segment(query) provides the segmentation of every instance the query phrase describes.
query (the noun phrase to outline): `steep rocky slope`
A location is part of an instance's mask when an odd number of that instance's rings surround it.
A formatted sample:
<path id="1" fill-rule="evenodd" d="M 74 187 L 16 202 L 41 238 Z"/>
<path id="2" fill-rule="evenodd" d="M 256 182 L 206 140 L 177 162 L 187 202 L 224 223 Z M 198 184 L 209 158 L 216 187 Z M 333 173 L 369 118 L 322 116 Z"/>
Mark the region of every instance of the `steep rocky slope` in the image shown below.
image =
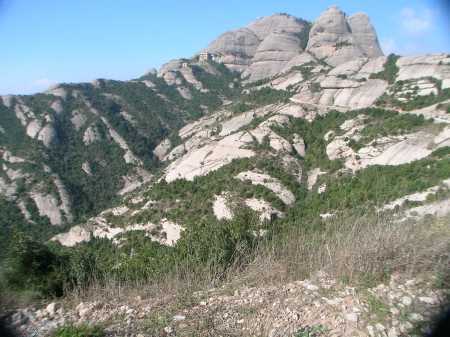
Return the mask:
<path id="1" fill-rule="evenodd" d="M 273 200 L 281 200 L 281 204 L 269 206 L 275 214 L 282 214 L 281 208 L 292 205 L 304 185 L 311 191 L 314 182 L 334 173 L 324 167 L 313 167 L 307 162 L 330 161 L 340 174 L 348 170 L 352 174 L 374 165 L 402 165 L 426 158 L 438 149 L 448 146 L 450 59 L 448 53 L 413 57 L 383 56 L 373 27 L 365 13 L 348 16 L 336 7 L 330 7 L 312 24 L 286 14 L 278 14 L 256 20 L 244 28 L 223 34 L 199 55 L 189 59 L 174 60 L 138 79 L 126 82 L 99 80 L 89 84 L 63 84 L 35 96 L 4 96 L 0 107 L 5 117 L 2 123 L 2 172 L 0 190 L 9 205 L 15 204 L 26 221 L 44 226 L 76 223 L 112 205 L 112 201 L 150 181 L 159 186 L 163 180 L 169 183 L 208 175 L 237 161 L 246 161 L 247 172 L 235 172 L 232 181 L 251 182 L 246 188 L 269 190 Z M 144 196 L 143 202 L 135 204 L 118 217 L 127 220 L 128 228 L 146 228 L 150 231 L 168 218 L 163 209 L 147 223 L 134 221 L 139 211 L 152 209 Z M 304 125 L 296 132 L 300 119 L 318 125 L 333 110 L 341 112 L 337 120 L 342 123 L 305 140 Z M 292 192 L 277 177 L 273 177 L 255 164 L 268 159 L 276 161 L 288 185 L 297 184 Z M 244 204 L 257 211 L 269 209 L 266 199 L 242 198 Z M 320 138 L 322 159 L 307 160 Z M 375 107 L 396 112 L 379 114 L 351 111 Z M 377 125 L 392 121 L 407 126 L 404 131 L 394 125 L 387 131 Z M 230 200 L 240 196 L 223 189 L 215 197 Z M 71 233 L 77 232 L 81 242 L 92 235 L 76 227 Z M 214 209 L 231 215 L 224 202 L 216 202 Z M 91 222 L 104 227 L 107 222 L 101 214 Z M 184 219 L 171 217 L 170 221 L 181 226 Z M 423 116 L 424 120 L 414 120 L 412 115 Z M 320 179 L 313 172 L 322 172 Z M 165 206 L 166 211 L 176 206 Z"/>
<path id="2" fill-rule="evenodd" d="M 119 336 L 125 334 L 133 336 L 162 335 L 172 336 L 189 334 L 204 335 L 236 335 L 250 336 L 258 333 L 263 336 L 294 336 L 298 335 L 315 336 L 405 336 L 412 330 L 417 333 L 430 332 L 432 325 L 431 321 L 439 311 L 444 295 L 442 291 L 430 289 L 433 281 L 421 278 L 406 279 L 397 274 L 387 281 L 366 290 L 340 285 L 333 279 L 322 273 L 316 276 L 314 280 L 306 280 L 287 283 L 281 286 L 243 287 L 230 288 L 232 284 L 216 289 L 196 292 L 185 303 L 178 303 L 174 295 L 158 299 L 136 296 L 132 300 L 116 299 L 80 303 L 74 308 L 68 303 L 50 303 L 45 307 L 18 311 L 12 319 L 12 323 L 23 333 L 44 335 L 65 323 L 71 322 L 105 324 L 107 336 Z"/>
<path id="3" fill-rule="evenodd" d="M 326 231 L 331 220 L 350 213 L 390 218 L 398 226 L 447 216 L 450 210 L 450 54 L 411 56 L 383 55 L 374 29 L 365 13 L 348 16 L 336 7 L 330 7 L 313 24 L 283 13 L 259 19 L 240 29 L 224 33 L 193 58 L 173 60 L 140 78 L 125 82 L 104 80 L 83 84 L 62 84 L 44 93 L 31 96 L 1 96 L 0 145 L 0 208 L 3 212 L 1 242 L 6 248 L 15 228 L 31 233 L 67 264 L 68 282 L 79 286 L 92 277 L 109 277 L 120 282 L 129 277 L 135 281 L 149 280 L 182 269 L 176 262 L 227 267 L 239 252 L 251 249 L 256 242 L 274 237 L 292 227 Z M 360 331 L 358 323 L 366 304 L 355 304 L 358 310 L 337 315 L 332 327 Z M 293 318 L 313 312 L 314 301 L 321 301 L 315 289 L 305 311 L 292 307 L 291 335 L 303 326 Z M 232 314 L 221 321 L 227 329 L 240 319 L 234 298 L 228 298 Z M 378 335 L 406 330 L 392 320 Z M 375 323 L 367 319 L 362 334 L 377 335 Z M 396 289 L 394 298 L 387 294 L 395 308 L 401 300 Z M 271 290 L 263 289 L 262 304 Z M 64 315 L 61 311 L 55 320 L 57 326 Z M 219 257 L 211 263 L 209 254 Z M 448 231 L 443 230 L 442 238 L 448 238 Z M 239 245 L 244 236 L 245 248 Z M 314 324 L 323 321 L 315 316 Z M 280 327 L 287 322 L 280 318 Z"/>
<path id="4" fill-rule="evenodd" d="M 46 217 L 51 225 L 62 225 L 76 222 L 107 207 L 116 198 L 151 180 L 153 172 L 159 165 L 157 156 L 151 152 L 164 137 L 170 136 L 186 122 L 204 114 L 220 105 L 222 101 L 234 95 L 239 89 L 230 89 L 228 85 L 233 85 L 236 77 L 224 67 L 198 64 L 192 60 L 183 68 L 186 79 L 180 86 L 173 86 L 155 74 L 150 73 L 138 79 L 126 82 L 99 80 L 84 84 L 62 84 L 44 93 L 31 96 L 3 96 L 0 105 L 2 115 L 0 136 L 2 163 L 0 181 L 0 192 L 6 199 L 15 203 L 29 222 L 45 222 Z M 198 79 L 193 75 L 194 70 Z"/>
<path id="5" fill-rule="evenodd" d="M 217 111 L 183 127 L 178 133 L 181 143 L 174 147 L 167 138 L 157 147 L 158 158 L 166 165 L 156 182 L 128 202 L 126 210 L 112 222 L 129 226 L 153 224 L 169 220 L 184 228 L 208 215 L 209 221 L 232 217 L 233 209 L 241 205 L 259 213 L 263 219 L 279 218 L 315 203 L 315 199 L 328 200 L 330 206 L 343 184 L 352 185 L 351 176 L 368 176 L 381 169 L 380 174 L 400 176 L 391 167 L 402 167 L 396 171 L 415 172 L 420 166 L 433 164 L 440 173 L 420 187 L 413 178 L 405 182 L 410 187 L 392 193 L 393 186 L 384 186 L 380 197 L 373 196 L 366 199 L 367 205 L 380 207 L 406 194 L 414 193 L 439 184 L 450 177 L 447 149 L 450 144 L 449 127 L 450 116 L 445 109 L 450 96 L 444 82 L 449 60 L 446 53 L 419 59 L 422 65 L 435 64 L 435 77 L 430 77 L 428 72 L 422 77 L 397 80 L 398 75 L 405 72 L 405 67 L 413 67 L 405 58 L 382 57 L 373 59 L 362 58 L 350 61 L 334 68 L 312 61 L 275 76 L 262 85 L 248 85 L 238 101 L 221 106 Z M 335 203 L 335 207 L 315 206 L 316 216 L 327 216 L 343 209 Z M 437 201 L 436 207 L 430 206 L 423 215 L 443 209 L 439 214 L 445 214 L 449 208 Z M 396 68 L 393 81 L 383 79 L 393 61 Z M 435 89 L 437 93 L 422 92 L 419 85 L 424 81 Z M 440 198 L 446 198 L 448 187 L 444 184 L 438 189 L 443 193 Z M 369 190 L 378 188 L 374 180 L 363 188 Z M 404 100 L 403 87 L 413 88 Z M 182 179 L 193 182 L 180 188 Z M 420 178 L 427 180 L 431 173 L 419 172 L 425 176 Z M 162 190 L 175 191 L 176 196 L 166 192 L 161 195 Z M 99 226 L 104 226 L 108 221 L 103 217 Z M 287 80 L 286 90 L 280 89 Z M 69 232 L 68 237 L 76 237 L 73 232 Z M 404 105 L 416 102 L 411 108 Z M 191 200 L 183 200 L 189 193 Z M 305 197 L 305 188 L 311 195 Z M 427 203 L 431 198 L 419 202 Z"/>

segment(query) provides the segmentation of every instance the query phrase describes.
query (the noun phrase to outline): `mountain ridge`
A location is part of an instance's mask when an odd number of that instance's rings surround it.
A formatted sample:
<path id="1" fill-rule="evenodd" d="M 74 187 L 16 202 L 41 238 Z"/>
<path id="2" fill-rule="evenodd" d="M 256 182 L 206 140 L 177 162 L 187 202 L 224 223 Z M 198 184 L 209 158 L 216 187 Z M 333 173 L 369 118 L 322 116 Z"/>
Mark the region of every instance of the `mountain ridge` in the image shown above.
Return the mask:
<path id="1" fill-rule="evenodd" d="M 67 150 L 67 136 L 84 130 L 81 141 L 74 147 L 91 146 L 103 138 L 120 148 L 125 166 L 133 167 L 134 172 L 122 170 L 122 182 L 114 178 L 115 193 L 123 194 L 152 179 L 152 174 L 146 168 L 150 163 L 165 162 L 167 154 L 173 161 L 191 147 L 198 147 L 203 141 L 197 141 L 188 146 L 177 145 L 184 137 L 176 134 L 173 125 L 180 129 L 184 122 L 178 116 L 188 109 L 193 119 L 208 114 L 222 105 L 226 107 L 237 95 L 251 91 L 253 84 L 259 83 L 277 90 L 285 90 L 296 85 L 289 98 L 292 103 L 283 109 L 293 110 L 287 114 L 298 116 L 306 113 L 301 105 L 315 107 L 320 115 L 331 109 L 357 109 L 371 106 L 384 95 L 390 84 L 380 77 L 390 60 L 382 55 L 375 32 L 367 15 L 360 13 L 349 16 L 333 5 L 312 24 L 288 14 L 277 14 L 255 20 L 245 28 L 253 33 L 259 43 L 246 46 L 245 38 L 239 37 L 241 30 L 225 32 L 203 50 L 203 60 L 201 52 L 190 59 L 172 60 L 161 67 L 159 71 L 152 71 L 137 79 L 124 82 L 99 79 L 87 84 L 61 84 L 53 87 L 44 93 L 32 96 L 2 96 L 3 108 L 12 110 L 30 138 L 43 144 L 46 152 L 55 153 L 54 149 L 60 147 L 62 152 L 54 158 L 62 158 Z M 52 224 L 72 223 L 73 215 L 71 209 L 74 197 L 64 184 L 65 177 L 46 164 L 42 170 L 54 180 L 57 198 L 34 191 L 31 195 L 40 215 L 49 217 Z M 446 90 L 450 81 L 439 69 L 445 69 L 446 55 L 419 58 L 409 57 L 394 60 L 402 81 L 417 77 L 421 69 L 424 78 L 434 75 L 442 82 L 440 88 L 432 82 L 423 84 L 422 95 Z M 20 170 L 2 180 L 3 195 L 13 200 L 18 178 L 28 180 Z M 162 113 L 170 117 L 158 126 L 148 124 L 148 115 L 155 106 L 163 107 Z M 241 64 L 239 69 L 226 61 L 228 56 L 235 56 L 240 53 L 252 57 L 247 64 Z M 92 162 L 86 161 L 78 164 L 83 175 L 92 176 Z M 24 199 L 16 198 L 18 205 L 25 217 L 31 218 Z M 4 160 L 13 156 L 10 150 L 4 148 Z M 134 101 L 129 102 L 120 95 L 126 94 Z M 155 101 L 153 107 L 146 105 L 149 99 Z M 83 193 L 83 187 L 73 186 L 69 190 L 74 188 Z M 175 136 L 162 139 L 169 131 Z M 109 160 L 97 162 L 98 168 Z M 81 111 L 73 108 L 74 104 L 82 107 Z M 19 155 L 15 162 L 25 162 Z M 95 118 L 100 124 L 88 123 Z M 93 204 L 87 208 L 101 209 Z M 41 116 L 30 109 L 29 103 Z M 112 189 L 107 198 L 114 197 Z M 264 70 L 262 74 L 258 69 L 259 64 Z M 241 73 L 232 73 L 236 68 Z M 138 131 L 134 136 L 130 130 Z M 308 85 L 299 86 L 302 81 Z M 156 140 L 148 142 L 152 136 Z M 65 116 L 70 113 L 70 120 Z"/>
<path id="2" fill-rule="evenodd" d="M 426 310 L 436 310 L 443 291 L 434 289 L 434 277 L 444 283 L 450 238 L 447 224 L 450 211 L 450 53 L 413 56 L 383 55 L 374 29 L 365 13 L 348 16 L 336 7 L 329 7 L 313 24 L 283 13 L 259 19 L 243 28 L 225 33 L 191 58 L 176 59 L 129 82 L 101 79 L 86 83 L 59 84 L 37 95 L 0 97 L 0 299 L 10 300 L 28 293 L 43 299 L 75 295 L 67 310 L 52 302 L 44 309 L 24 309 L 11 316 L 12 326 L 26 334 L 52 335 L 58 327 L 87 322 L 90 315 L 109 324 L 110 335 L 128 330 L 171 336 L 199 321 L 176 314 L 217 310 L 207 302 L 210 292 L 214 301 L 226 300 L 225 332 L 245 334 L 241 327 L 241 311 L 248 312 L 257 326 L 264 309 L 273 308 L 272 288 L 257 277 L 279 280 L 302 297 L 320 302 L 295 305 L 293 319 L 274 318 L 269 336 L 322 336 L 323 328 L 310 330 L 299 324 L 329 324 L 339 336 L 351 331 L 363 336 L 397 336 L 408 333 Z M 107 291 L 123 294 L 123 289 L 146 296 L 156 288 L 173 290 L 169 297 L 162 289 L 153 300 L 174 315 L 162 320 L 149 314 L 150 306 L 122 306 L 122 301 L 102 298 Z M 230 308 L 246 291 L 248 281 L 257 283 L 248 296 L 269 304 L 267 308 L 247 308 L 239 302 L 235 310 Z M 234 277 L 241 286 L 234 296 L 224 295 Z M 325 304 L 332 320 L 317 316 Z M 395 275 L 414 275 L 414 281 L 402 280 Z M 317 278 L 321 289 L 303 278 Z M 92 301 L 89 292 L 102 296 L 99 301 Z M 87 294 L 88 299 L 80 304 L 79 294 Z M 105 313 L 112 307 L 118 318 Z M 198 293 L 207 300 L 198 305 Z M 344 283 L 340 292 L 331 288 Z M 416 273 L 423 272 L 425 282 Z"/>

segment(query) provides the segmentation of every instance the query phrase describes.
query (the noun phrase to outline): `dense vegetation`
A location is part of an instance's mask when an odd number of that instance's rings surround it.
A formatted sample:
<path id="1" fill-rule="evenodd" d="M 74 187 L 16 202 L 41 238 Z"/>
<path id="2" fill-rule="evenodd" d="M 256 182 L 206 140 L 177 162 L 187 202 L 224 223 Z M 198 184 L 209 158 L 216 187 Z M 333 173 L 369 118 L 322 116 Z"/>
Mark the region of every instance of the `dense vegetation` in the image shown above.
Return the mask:
<path id="1" fill-rule="evenodd" d="M 386 62 L 384 66 L 384 70 L 378 73 L 372 74 L 370 76 L 371 79 L 382 79 L 388 81 L 389 85 L 395 83 L 395 80 L 399 69 L 396 64 L 397 60 L 401 57 L 399 56 L 394 54 L 390 54 L 388 57 Z"/>
<path id="2" fill-rule="evenodd" d="M 240 100 L 234 105 L 233 110 L 236 113 L 240 113 L 258 107 L 276 103 L 283 103 L 287 102 L 292 95 L 292 93 L 288 91 L 274 89 L 270 87 L 264 87 L 260 89 L 253 90 L 241 96 Z"/>
<path id="3" fill-rule="evenodd" d="M 11 238 L 11 247 L 3 264 L 4 272 L 0 279 L 1 288 L 10 294 L 15 291 L 25 291 L 33 293 L 37 296 L 61 296 L 64 288 L 83 287 L 93 282 L 106 282 L 110 280 L 129 282 L 147 279 L 154 279 L 183 268 L 203 268 L 208 265 L 211 272 L 222 273 L 229 264 L 235 261 L 235 251 L 245 249 L 252 249 L 257 239 L 250 233 L 257 228 L 257 221 L 253 213 L 243 210 L 232 221 L 218 222 L 213 226 L 208 222 L 201 221 L 186 230 L 182 238 L 174 248 L 163 246 L 147 239 L 138 232 L 127 234 L 127 240 L 124 245 L 116 246 L 109 239 L 93 240 L 74 249 L 68 249 L 52 244 L 42 244 L 21 233 Z"/>
<path id="4" fill-rule="evenodd" d="M 273 206 L 280 210 L 284 210 L 287 206 L 271 191 L 262 185 L 253 185 L 249 182 L 236 182 L 235 176 L 242 171 L 253 170 L 259 170 L 279 179 L 284 185 L 296 193 L 298 197 L 302 197 L 304 192 L 302 187 L 296 180 L 277 165 L 277 157 L 263 156 L 256 159 L 245 159 L 235 160 L 230 164 L 205 176 L 197 177 L 192 181 L 177 180 L 169 184 L 162 182 L 154 185 L 152 189 L 148 191 L 146 195 L 149 199 L 154 200 L 169 208 L 164 214 L 174 221 L 190 226 L 199 221 L 207 221 L 214 222 L 215 217 L 212 212 L 212 205 L 215 195 L 219 195 L 225 192 L 229 194 L 231 199 L 242 198 L 258 198 L 269 201 Z M 159 220 L 163 216 L 156 207 L 137 216 L 134 220 L 140 222 Z"/>
<path id="5" fill-rule="evenodd" d="M 416 109 L 420 109 L 424 107 L 432 105 L 450 99 L 450 88 L 446 88 L 448 89 L 439 90 L 437 95 L 432 93 L 433 94 L 423 96 L 417 95 L 405 102 L 399 102 L 398 105 L 404 110 L 408 111 Z"/>
<path id="6" fill-rule="evenodd" d="M 56 245 L 42 245 L 22 235 L 13 236 L 11 249 L 6 260 L 6 272 L 3 276 L 4 289 L 12 289 L 18 291 L 26 289 L 45 295 L 59 295 L 64 287 L 85 286 L 93 281 L 100 282 L 110 279 L 126 281 L 136 281 L 149 278 L 156 279 L 181 268 L 203 268 L 208 265 L 212 272 L 219 274 L 242 255 L 236 254 L 236 250 L 251 250 L 258 239 L 250 233 L 260 227 L 255 215 L 251 211 L 240 210 L 232 221 L 217 221 L 211 218 L 199 219 L 188 226 L 181 239 L 174 248 L 162 246 L 145 238 L 137 232 L 126 234 L 127 240 L 124 245 L 116 246 L 108 240 L 95 240 L 78 246 L 76 250 L 63 248 Z M 396 167 L 381 167 L 377 166 L 361 171 L 355 176 L 329 177 L 325 179 L 328 185 L 326 193 L 304 193 L 293 208 L 287 210 L 287 217 L 269 225 L 268 229 L 286 230 L 292 226 L 321 229 L 317 214 L 338 210 L 355 209 L 355 205 L 360 205 L 362 211 L 367 212 L 367 205 L 378 206 L 403 195 L 427 188 L 450 176 L 449 170 L 450 158 L 441 153 L 439 159 L 435 157 Z M 204 192 L 201 183 L 195 181 L 181 186 L 181 182 L 173 183 L 173 189 L 168 192 L 179 189 L 178 195 L 189 193 L 194 201 Z"/>
<path id="7" fill-rule="evenodd" d="M 62 113 L 49 108 L 56 97 L 46 94 L 40 94 L 29 96 L 22 96 L 12 101 L 22 102 L 36 117 L 38 121 L 51 120 L 56 134 L 55 140 L 48 149 L 39 141 L 27 136 L 23 127 L 12 109 L 0 104 L 1 127 L 9 132 L 0 132 L 0 145 L 15 155 L 24 158 L 30 162 L 16 165 L 20 170 L 29 174 L 32 178 L 20 181 L 22 195 L 18 196 L 27 200 L 27 193 L 38 184 L 48 189 L 54 196 L 58 195 L 52 176 L 39 164 L 44 164 L 60 177 L 70 196 L 75 222 L 80 222 L 108 207 L 117 200 L 117 193 L 124 185 L 123 177 L 132 172 L 136 164 L 127 164 L 124 160 L 125 151 L 112 138 L 108 125 L 116 131 L 147 170 L 154 171 L 160 166 L 152 151 L 164 137 L 169 137 L 176 144 L 178 140 L 174 135 L 186 122 L 202 116 L 205 112 L 214 110 L 226 99 L 233 99 L 241 90 L 237 74 L 230 71 L 223 65 L 212 62 L 207 66 L 214 70 L 214 76 L 199 65 L 191 65 L 193 73 L 205 90 L 199 90 L 189 83 L 185 83 L 192 93 L 192 99 L 186 99 L 182 97 L 175 86 L 168 85 L 162 78 L 150 73 L 136 80 L 126 82 L 100 79 L 94 83 L 64 84 L 59 87 L 66 92 L 65 99 L 60 101 Z M 84 140 L 84 134 L 89 127 L 96 134 L 96 140 L 87 145 Z M 77 114 L 82 117 L 80 126 L 74 126 L 74 119 Z M 29 212 L 36 214 L 35 206 L 29 201 Z M 147 87 L 143 80 L 151 81 L 153 88 Z M 89 173 L 81 168 L 88 163 Z M 39 215 L 31 220 L 42 221 Z"/>

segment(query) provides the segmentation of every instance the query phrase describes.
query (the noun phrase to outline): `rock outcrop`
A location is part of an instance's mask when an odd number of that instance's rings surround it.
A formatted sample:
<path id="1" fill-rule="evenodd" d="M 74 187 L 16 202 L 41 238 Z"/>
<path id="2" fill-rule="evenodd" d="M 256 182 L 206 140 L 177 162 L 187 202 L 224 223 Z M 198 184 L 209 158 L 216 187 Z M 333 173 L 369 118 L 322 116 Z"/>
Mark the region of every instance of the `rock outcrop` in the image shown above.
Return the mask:
<path id="1" fill-rule="evenodd" d="M 399 69 L 397 81 L 401 81 L 417 79 L 429 77 L 433 77 L 439 80 L 442 80 L 442 89 L 450 88 L 450 58 L 449 54 L 445 54 L 436 54 L 416 56 L 412 56 L 402 57 L 398 59 L 396 64 Z"/>
<path id="2" fill-rule="evenodd" d="M 251 64 L 251 60 L 255 53 L 260 42 L 260 40 L 256 34 L 251 30 L 247 28 L 244 28 L 233 31 L 224 33 L 211 43 L 206 49 L 207 52 L 218 55 L 215 59 L 219 62 L 222 63 L 231 69 L 237 71 L 242 71 Z"/>
<path id="3" fill-rule="evenodd" d="M 312 27 L 310 32 L 307 50 L 319 59 L 324 60 L 330 65 L 335 66 L 360 57 L 376 57 L 382 55 L 374 29 L 371 25 L 367 16 L 363 14 L 357 14 L 347 19 L 346 15 L 338 7 L 333 6 L 320 15 Z"/>
<path id="4" fill-rule="evenodd" d="M 260 43 L 252 60 L 250 67 L 243 72 L 244 78 L 248 76 L 248 81 L 253 81 L 273 76 L 283 70 L 285 66 L 292 58 L 296 56 L 302 51 L 300 38 L 296 34 L 275 31 L 268 36 Z"/>
<path id="5" fill-rule="evenodd" d="M 244 77 L 248 77 L 250 81 L 252 81 L 272 76 L 281 71 L 288 61 L 299 54 L 303 49 L 306 44 L 307 34 L 310 26 L 307 22 L 286 14 L 277 14 L 272 16 L 261 18 L 250 24 L 244 28 L 222 34 L 219 38 L 212 42 L 205 50 L 215 56 L 215 60 L 228 66 L 230 69 L 242 72 Z"/>
<path id="6" fill-rule="evenodd" d="M 347 21 L 348 21 L 353 37 L 356 43 L 366 56 L 370 58 L 375 58 L 384 55 L 380 47 L 377 35 L 374 28 L 371 23 L 369 17 L 364 13 L 358 13 L 349 17 Z"/>

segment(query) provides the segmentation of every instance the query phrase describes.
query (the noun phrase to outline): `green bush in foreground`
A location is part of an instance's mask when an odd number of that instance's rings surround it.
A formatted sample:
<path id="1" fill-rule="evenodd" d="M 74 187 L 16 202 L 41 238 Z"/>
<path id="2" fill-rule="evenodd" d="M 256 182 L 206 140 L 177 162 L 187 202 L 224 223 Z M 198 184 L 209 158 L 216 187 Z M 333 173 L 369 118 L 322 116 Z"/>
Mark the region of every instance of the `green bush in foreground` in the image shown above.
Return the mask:
<path id="1" fill-rule="evenodd" d="M 64 326 L 57 329 L 53 335 L 53 337 L 101 337 L 105 336 L 104 330 L 101 327 L 97 326 L 81 325 L 77 326 L 71 325 L 67 325 L 69 326 Z"/>

